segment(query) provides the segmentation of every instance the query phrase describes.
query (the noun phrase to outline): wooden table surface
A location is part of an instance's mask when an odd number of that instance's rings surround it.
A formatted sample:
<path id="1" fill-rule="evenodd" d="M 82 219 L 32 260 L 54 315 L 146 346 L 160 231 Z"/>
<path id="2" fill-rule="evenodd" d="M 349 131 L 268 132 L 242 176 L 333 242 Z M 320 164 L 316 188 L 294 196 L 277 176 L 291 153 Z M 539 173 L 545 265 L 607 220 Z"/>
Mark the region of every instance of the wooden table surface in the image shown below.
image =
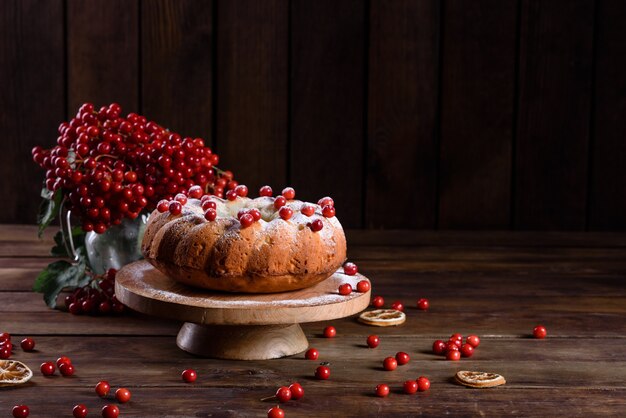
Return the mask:
<path id="1" fill-rule="evenodd" d="M 287 417 L 392 416 L 595 416 L 626 415 L 626 234 L 603 233 L 411 232 L 356 231 L 348 234 L 349 256 L 373 282 L 373 294 L 384 296 L 387 303 L 400 299 L 406 306 L 407 322 L 400 327 L 374 328 L 357 323 L 353 317 L 329 322 L 302 325 L 312 346 L 320 351 L 319 361 L 306 361 L 302 355 L 267 361 L 231 361 L 197 358 L 177 349 L 174 340 L 180 324 L 136 314 L 119 317 L 76 316 L 47 308 L 40 295 L 30 291 L 36 274 L 52 259 L 47 256 L 51 234 L 38 241 L 34 227 L 0 225 L 0 330 L 13 334 L 14 343 L 29 335 L 36 340 L 36 352 L 26 353 L 17 347 L 12 358 L 25 362 L 35 371 L 31 383 L 19 388 L 0 389 L 0 416 L 10 416 L 13 404 L 28 404 L 33 418 L 70 416 L 74 404 L 83 403 L 90 409 L 89 416 L 100 416 L 101 406 L 114 401 L 97 398 L 93 389 L 98 380 L 108 380 L 114 388 L 127 386 L 132 392 L 132 401 L 121 406 L 122 416 L 241 416 L 264 417 L 273 403 L 260 399 L 272 395 L 278 386 L 300 381 L 306 391 L 303 399 L 283 404 Z M 450 363 L 429 352 L 434 339 L 446 339 L 454 332 L 479 334 L 482 343 L 472 358 Z M 482 370 L 504 374 L 508 384 L 492 389 L 469 389 L 450 382 L 457 370 Z M 63 355 L 71 356 L 77 372 L 73 377 L 42 377 L 38 364 Z M 411 395 L 400 393 L 403 381 L 427 375 L 433 385 L 428 392 Z M 382 371 L 382 359 L 401 350 L 410 353 L 412 362 L 392 372 Z M 328 381 L 314 380 L 313 373 L 319 362 L 328 362 L 333 373 Z M 179 375 L 184 368 L 194 368 L 199 376 L 195 384 L 184 384 Z M 372 391 L 378 383 L 388 383 L 393 390 L 388 398 L 376 398 Z M 547 340 L 528 338 L 534 326 L 542 323 L 548 328 Z M 379 334 L 382 343 L 375 349 L 367 349 L 364 341 L 369 334 Z M 335 339 L 324 339 L 320 334 L 325 325 L 334 325 L 339 332 Z M 430 300 L 431 308 L 426 313 L 415 309 L 415 301 L 422 296 Z"/>

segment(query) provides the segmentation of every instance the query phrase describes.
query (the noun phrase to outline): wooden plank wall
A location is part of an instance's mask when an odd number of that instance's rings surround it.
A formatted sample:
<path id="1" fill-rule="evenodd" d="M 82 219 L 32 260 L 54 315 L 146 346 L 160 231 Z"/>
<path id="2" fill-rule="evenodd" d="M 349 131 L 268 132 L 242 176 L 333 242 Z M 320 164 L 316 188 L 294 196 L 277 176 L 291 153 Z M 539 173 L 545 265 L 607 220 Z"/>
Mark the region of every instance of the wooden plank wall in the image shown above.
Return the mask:
<path id="1" fill-rule="evenodd" d="M 1 190 L 5 193 L 0 223 L 33 223 L 42 173 L 30 161 L 30 148 L 37 144 L 49 146 L 55 142 L 57 124 L 74 113 L 81 102 L 120 103 L 127 112 L 138 111 L 182 134 L 203 137 L 221 156 L 221 166 L 230 169 L 253 190 L 266 182 L 277 188 L 292 184 L 305 200 L 328 194 L 335 197 L 341 221 L 349 228 L 612 230 L 626 229 L 626 2 L 615 0 L 442 0 L 348 0 L 344 1 L 268 0 L 52 0 L 42 3 L 31 0 L 5 0 L 0 11 L 0 68 Z"/>

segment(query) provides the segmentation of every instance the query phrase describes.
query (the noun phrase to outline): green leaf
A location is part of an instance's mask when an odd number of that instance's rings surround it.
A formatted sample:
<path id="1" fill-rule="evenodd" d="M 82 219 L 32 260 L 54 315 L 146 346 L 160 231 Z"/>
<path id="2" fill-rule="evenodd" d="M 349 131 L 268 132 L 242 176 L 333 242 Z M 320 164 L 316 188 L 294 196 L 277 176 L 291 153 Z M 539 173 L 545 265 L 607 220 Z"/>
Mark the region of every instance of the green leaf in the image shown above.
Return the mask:
<path id="1" fill-rule="evenodd" d="M 42 196 L 45 198 L 40 206 L 39 213 L 37 217 L 37 222 L 39 226 L 38 236 L 41 237 L 43 233 L 46 228 L 52 221 L 56 216 L 60 207 L 62 199 L 62 194 L 60 190 L 58 190 L 51 195 L 50 194 L 50 198 L 47 198 L 46 189 L 42 190 Z"/>
<path id="2" fill-rule="evenodd" d="M 69 243 L 66 244 L 65 236 L 60 229 L 54 236 L 54 240 L 55 244 L 51 249 L 51 255 L 57 257 L 73 257 L 73 254 L 68 253 L 68 248 L 70 248 Z M 84 246 L 85 235 L 86 235 L 80 226 L 74 227 L 71 231 L 73 243 L 74 243 L 75 249 Z"/>
<path id="3" fill-rule="evenodd" d="M 54 308 L 56 305 L 56 299 L 58 295 L 64 288 L 68 287 L 72 288 L 81 287 L 89 283 L 90 278 L 86 273 L 86 267 L 85 258 L 82 248 L 78 250 L 79 254 L 79 260 L 75 265 L 63 260 L 54 262 L 48 265 L 38 276 L 33 287 L 33 290 L 44 294 L 44 300 L 49 307 Z"/>

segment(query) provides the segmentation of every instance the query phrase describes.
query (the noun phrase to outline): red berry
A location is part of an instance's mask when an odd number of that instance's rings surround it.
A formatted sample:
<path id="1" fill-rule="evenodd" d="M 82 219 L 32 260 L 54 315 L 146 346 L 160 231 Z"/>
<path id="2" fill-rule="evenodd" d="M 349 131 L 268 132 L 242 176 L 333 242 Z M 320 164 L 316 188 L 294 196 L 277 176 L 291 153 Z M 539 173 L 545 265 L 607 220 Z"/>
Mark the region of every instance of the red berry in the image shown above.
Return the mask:
<path id="1" fill-rule="evenodd" d="M 392 303 L 391 308 L 399 311 L 404 311 L 404 306 L 401 301 L 396 301 Z"/>
<path id="2" fill-rule="evenodd" d="M 460 349 L 460 345 L 458 341 L 454 340 L 452 341 L 448 341 L 446 344 L 446 352 L 450 351 L 451 350 L 457 351 Z"/>
<path id="3" fill-rule="evenodd" d="M 348 283 L 344 283 L 339 286 L 338 291 L 340 295 L 349 295 L 351 292 L 352 294 L 352 286 Z"/>
<path id="4" fill-rule="evenodd" d="M 288 402 L 292 398 L 292 394 L 290 389 L 289 388 L 285 386 L 280 386 L 276 392 L 275 397 L 282 403 Z"/>
<path id="5" fill-rule="evenodd" d="M 179 215 L 182 211 L 182 204 L 178 201 L 174 200 L 169 203 L 169 212 L 173 215 Z"/>
<path id="6" fill-rule="evenodd" d="M 288 200 L 291 200 L 295 198 L 295 191 L 294 189 L 290 187 L 287 187 L 283 189 L 282 193 L 281 193 L 284 198 Z"/>
<path id="7" fill-rule="evenodd" d="M 455 333 L 450 336 L 449 340 L 455 340 L 462 341 L 463 339 L 463 338 L 462 334 L 458 333 Z"/>
<path id="8" fill-rule="evenodd" d="M 61 367 L 59 366 L 63 363 L 67 363 L 71 364 L 71 359 L 65 356 L 64 356 L 57 358 L 56 363 L 57 367 Z"/>
<path id="9" fill-rule="evenodd" d="M 4 332 L 0 334 L 0 343 L 4 342 L 5 341 L 10 341 L 11 339 L 11 335 L 8 333 Z"/>
<path id="10" fill-rule="evenodd" d="M 213 221 L 215 220 L 217 216 L 217 212 L 215 209 L 211 208 L 210 208 L 208 209 L 207 209 L 204 215 L 206 220 L 209 221 Z"/>
<path id="11" fill-rule="evenodd" d="M 158 202 L 157 207 L 158 212 L 163 213 L 169 210 L 169 201 L 165 199 L 163 199 Z"/>
<path id="12" fill-rule="evenodd" d="M 463 357 L 470 357 L 472 356 L 474 351 L 474 347 L 469 344 L 465 344 L 460 348 L 460 352 Z"/>
<path id="13" fill-rule="evenodd" d="M 108 382 L 106 381 L 100 381 L 95 387 L 95 391 L 98 396 L 103 398 L 107 396 L 110 390 L 110 386 Z"/>
<path id="14" fill-rule="evenodd" d="M 238 197 L 237 193 L 233 190 L 229 190 L 226 194 L 226 196 L 227 200 L 232 201 L 236 200 L 237 196 Z"/>
<path id="15" fill-rule="evenodd" d="M 474 335 L 469 335 L 466 340 L 467 344 L 468 344 L 475 348 L 479 346 L 480 342 L 480 340 L 478 336 Z"/>
<path id="16" fill-rule="evenodd" d="M 407 364 L 410 360 L 410 356 L 407 353 L 403 352 L 398 352 L 395 357 L 398 365 L 403 365 Z"/>
<path id="17" fill-rule="evenodd" d="M 368 335 L 366 342 L 369 348 L 375 348 L 379 345 L 380 341 L 379 337 L 376 335 L 370 335 L 369 337 Z"/>
<path id="18" fill-rule="evenodd" d="M 433 344 L 432 350 L 434 354 L 440 355 L 445 353 L 447 349 L 447 346 L 445 342 L 441 340 L 435 340 Z"/>
<path id="19" fill-rule="evenodd" d="M 14 418 L 27 418 L 29 415 L 29 407 L 25 405 L 17 405 L 13 407 L 12 412 Z"/>
<path id="20" fill-rule="evenodd" d="M 301 213 L 308 217 L 312 216 L 315 212 L 315 207 L 311 205 L 307 204 L 304 204 L 301 208 Z"/>
<path id="21" fill-rule="evenodd" d="M 319 219 L 317 219 L 311 222 L 312 223 L 307 224 L 309 227 L 313 232 L 317 232 L 323 229 L 323 222 Z"/>
<path id="22" fill-rule="evenodd" d="M 317 204 L 323 208 L 325 206 L 333 206 L 334 208 L 334 202 L 332 198 L 328 197 L 324 197 L 319 200 L 318 200 Z"/>
<path id="23" fill-rule="evenodd" d="M 71 376 L 73 375 L 75 371 L 74 366 L 70 363 L 63 363 L 59 366 L 59 370 L 62 376 Z"/>
<path id="24" fill-rule="evenodd" d="M 357 265 L 351 262 L 346 262 L 343 266 L 344 273 L 347 275 L 352 276 L 357 274 L 358 270 L 358 269 Z"/>
<path id="25" fill-rule="evenodd" d="M 324 328 L 323 334 L 325 338 L 333 338 L 335 337 L 337 332 L 334 326 L 328 326 Z"/>
<path id="26" fill-rule="evenodd" d="M 430 382 L 429 379 L 423 376 L 420 376 L 417 380 L 418 387 L 418 391 L 422 392 L 425 391 L 429 390 L 430 386 Z"/>
<path id="27" fill-rule="evenodd" d="M 238 196 L 242 197 L 246 197 L 248 194 L 248 190 L 247 186 L 243 185 L 237 185 L 234 190 L 237 195 Z"/>
<path id="28" fill-rule="evenodd" d="M 307 350 L 305 354 L 305 358 L 309 360 L 317 360 L 319 355 L 319 354 L 318 350 L 314 348 L 311 348 Z"/>
<path id="29" fill-rule="evenodd" d="M 456 350 L 448 350 L 446 354 L 446 360 L 452 361 L 456 361 L 460 360 L 461 354 L 459 350 L 458 349 Z"/>
<path id="30" fill-rule="evenodd" d="M 110 404 L 109 405 L 105 405 L 102 409 L 102 417 L 105 418 L 116 418 L 118 417 L 120 412 L 118 407 L 116 405 Z"/>
<path id="31" fill-rule="evenodd" d="M 197 185 L 193 185 L 195 186 L 190 187 L 188 191 L 188 193 L 189 197 L 197 199 L 201 198 L 203 194 L 203 190 L 201 186 Z"/>
<path id="32" fill-rule="evenodd" d="M 35 346 L 35 341 L 31 338 L 26 338 L 22 340 L 20 345 L 23 350 L 28 352 L 33 350 Z"/>
<path id="33" fill-rule="evenodd" d="M 335 216 L 336 212 L 335 208 L 332 206 L 331 206 L 328 205 L 323 207 L 322 212 L 323 216 L 327 218 L 331 218 Z"/>
<path id="34" fill-rule="evenodd" d="M 54 364 L 55 363 L 49 362 L 43 362 L 40 367 L 41 373 L 45 376 L 50 376 L 54 374 L 56 368 Z"/>
<path id="35" fill-rule="evenodd" d="M 384 359 L 383 364 L 383 368 L 388 371 L 391 371 L 396 369 L 397 367 L 397 360 L 393 357 L 388 357 Z"/>
<path id="36" fill-rule="evenodd" d="M 259 193 L 260 196 L 264 196 L 271 197 L 273 193 L 273 191 L 271 187 L 266 185 L 260 188 Z"/>
<path id="37" fill-rule="evenodd" d="M 418 300 L 417 305 L 418 309 L 423 310 L 425 311 L 429 309 L 429 302 L 427 299 L 423 298 L 422 298 Z"/>
<path id="38" fill-rule="evenodd" d="M 406 380 L 403 385 L 403 389 L 406 394 L 412 394 L 416 393 L 418 389 L 418 385 L 416 381 L 412 380 Z"/>
<path id="39" fill-rule="evenodd" d="M 120 403 L 127 403 L 131 398 L 131 394 L 129 390 L 125 388 L 120 388 L 116 390 L 115 395 L 116 400 Z"/>
<path id="40" fill-rule="evenodd" d="M 318 379 L 323 380 L 327 380 L 330 376 L 330 368 L 326 366 L 318 366 L 315 372 L 315 377 Z"/>
<path id="41" fill-rule="evenodd" d="M 375 391 L 377 396 L 381 397 L 385 397 L 389 395 L 390 389 L 388 385 L 386 384 L 380 384 L 376 386 L 376 390 Z"/>
<path id="42" fill-rule="evenodd" d="M 258 209 L 254 208 L 253 208 L 248 211 L 248 212 L 253 218 L 255 222 L 260 220 L 262 217 L 261 213 Z"/>
<path id="43" fill-rule="evenodd" d="M 357 283 L 357 291 L 361 293 L 365 293 L 369 291 L 371 286 L 368 280 L 362 280 Z"/>
<path id="44" fill-rule="evenodd" d="M 286 206 L 284 206 L 279 209 L 279 216 L 284 220 L 288 220 L 292 217 L 293 213 L 293 210 L 290 208 Z"/>
<path id="45" fill-rule="evenodd" d="M 449 339 L 448 344 L 454 344 L 458 349 L 459 347 L 459 350 L 462 345 L 462 340 L 452 339 L 453 338 Z"/>
<path id="46" fill-rule="evenodd" d="M 244 213 L 239 219 L 242 228 L 246 228 L 250 226 L 255 222 L 254 218 L 251 214 L 247 213 Z"/>
<path id="47" fill-rule="evenodd" d="M 187 369 L 182 372 L 182 378 L 185 382 L 190 383 L 195 382 L 197 378 L 197 373 L 192 369 Z"/>
<path id="48" fill-rule="evenodd" d="M 304 390 L 302 386 L 301 386 L 298 382 L 294 383 L 289 386 L 289 390 L 291 391 L 291 399 L 295 400 L 299 400 L 300 399 L 304 396 Z"/>
<path id="49" fill-rule="evenodd" d="M 279 209 L 285 205 L 286 203 L 286 198 L 283 196 L 278 196 L 274 201 L 274 207 L 275 209 Z"/>
<path id="50" fill-rule="evenodd" d="M 75 406 L 74 407 L 72 412 L 74 418 L 86 418 L 88 413 L 88 411 L 87 407 L 83 404 L 79 404 Z"/>
<path id="51" fill-rule="evenodd" d="M 269 409 L 267 414 L 268 418 L 285 418 L 285 411 L 277 406 Z"/>
<path id="52" fill-rule="evenodd" d="M 371 305 L 376 308 L 382 308 L 384 305 L 384 298 L 381 296 L 375 296 L 372 300 Z"/>
<path id="53" fill-rule="evenodd" d="M 539 339 L 543 339 L 546 337 L 547 333 L 547 329 L 542 325 L 537 325 L 533 330 L 533 334 L 534 338 Z"/>
<path id="54" fill-rule="evenodd" d="M 2 347 L 4 348 L 0 348 L 0 359 L 6 359 L 10 358 L 11 354 L 11 348 L 7 347 Z"/>
<path id="55" fill-rule="evenodd" d="M 185 205 L 187 203 L 188 199 L 186 195 L 182 193 L 180 193 L 175 196 L 174 200 L 178 201 L 181 205 Z"/>

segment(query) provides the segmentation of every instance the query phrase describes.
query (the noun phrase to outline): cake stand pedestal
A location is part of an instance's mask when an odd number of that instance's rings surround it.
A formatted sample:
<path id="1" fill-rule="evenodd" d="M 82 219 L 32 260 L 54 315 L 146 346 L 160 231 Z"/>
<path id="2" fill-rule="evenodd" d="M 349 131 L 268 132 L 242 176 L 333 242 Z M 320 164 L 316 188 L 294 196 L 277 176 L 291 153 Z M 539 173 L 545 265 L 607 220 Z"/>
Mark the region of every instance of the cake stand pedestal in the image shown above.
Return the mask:
<path id="1" fill-rule="evenodd" d="M 367 280 L 363 275 L 347 276 L 339 270 L 327 279 L 310 288 L 284 293 L 262 294 L 225 293 L 189 287 L 169 278 L 144 259 L 123 267 L 116 275 L 116 297 L 127 306 L 141 313 L 185 321 L 177 336 L 177 345 L 185 351 L 200 356 L 225 359 L 256 360 L 278 358 L 299 353 L 307 349 L 308 341 L 299 324 L 336 319 L 352 315 L 364 310 L 370 303 L 370 292 L 362 293 L 354 292 L 346 296 L 339 295 L 337 289 L 341 283 L 350 283 L 354 290 L 359 280 Z"/>

